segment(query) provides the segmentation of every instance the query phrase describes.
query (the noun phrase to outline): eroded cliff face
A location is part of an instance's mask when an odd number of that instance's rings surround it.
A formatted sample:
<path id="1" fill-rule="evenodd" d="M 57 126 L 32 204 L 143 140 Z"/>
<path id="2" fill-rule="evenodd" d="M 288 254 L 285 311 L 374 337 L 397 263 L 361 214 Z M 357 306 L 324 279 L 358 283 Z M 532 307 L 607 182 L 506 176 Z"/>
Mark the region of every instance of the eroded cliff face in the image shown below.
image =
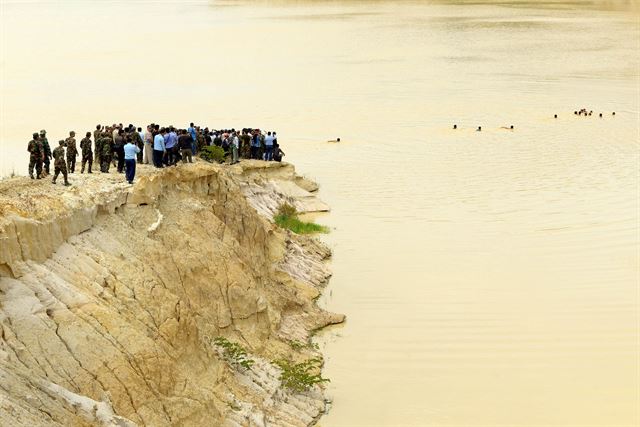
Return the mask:
<path id="1" fill-rule="evenodd" d="M 0 182 L 0 425 L 108 425 L 189 426 L 212 425 L 301 426 L 314 424 L 326 406 L 321 388 L 315 387 L 306 393 L 291 393 L 279 387 L 279 371 L 268 361 L 283 357 L 297 360 L 315 355 L 312 348 L 292 350 L 289 340 L 306 342 L 312 330 L 343 321 L 343 316 L 322 311 L 313 303 L 330 275 L 325 263 L 331 252 L 316 240 L 281 230 L 270 221 L 274 209 L 286 199 L 302 210 L 323 210 L 327 207 L 314 196 L 315 184 L 296 175 L 292 165 L 248 161 L 232 167 L 198 163 L 159 171 L 146 167 L 140 168 L 136 185 L 128 186 L 118 174 L 73 175 L 71 189 L 21 178 Z M 243 372 L 230 368 L 211 341 L 219 335 L 244 345 L 256 363 L 250 371 Z"/>

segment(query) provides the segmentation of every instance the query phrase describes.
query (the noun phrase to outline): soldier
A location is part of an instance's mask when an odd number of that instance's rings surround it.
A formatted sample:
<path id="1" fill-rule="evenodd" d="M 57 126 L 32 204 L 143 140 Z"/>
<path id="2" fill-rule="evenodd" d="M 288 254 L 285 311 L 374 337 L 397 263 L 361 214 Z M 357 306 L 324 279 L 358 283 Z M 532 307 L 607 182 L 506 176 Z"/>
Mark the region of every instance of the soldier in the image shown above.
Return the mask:
<path id="1" fill-rule="evenodd" d="M 199 126 L 197 127 L 196 128 L 196 150 L 193 154 L 193 155 L 197 155 L 195 154 L 200 151 L 205 144 L 205 140 L 203 132 L 201 131 Z"/>
<path id="2" fill-rule="evenodd" d="M 52 183 L 56 185 L 56 180 L 59 174 L 62 173 L 64 178 L 64 185 L 69 186 L 67 171 L 65 160 L 65 148 L 64 150 L 65 140 L 59 140 L 59 146 L 54 149 L 53 154 L 55 171 Z"/>
<path id="3" fill-rule="evenodd" d="M 82 153 L 82 160 L 81 173 L 84 173 L 85 165 L 88 161 L 88 173 L 92 173 L 93 155 L 91 145 L 91 133 L 87 131 L 86 137 L 81 140 L 80 145 Z"/>
<path id="4" fill-rule="evenodd" d="M 100 140 L 101 136 L 101 129 L 102 127 L 99 123 L 96 127 L 96 129 L 93 134 L 94 136 L 94 140 L 96 145 L 95 160 L 95 161 L 97 165 L 101 165 L 100 154 L 101 156 L 101 147 L 98 146 L 98 141 Z"/>
<path id="5" fill-rule="evenodd" d="M 103 142 L 102 135 L 101 133 L 98 133 L 96 138 L 95 141 L 95 148 L 94 159 L 95 157 L 94 164 L 95 162 L 100 169 L 101 169 L 101 158 Z"/>
<path id="6" fill-rule="evenodd" d="M 30 154 L 30 160 L 28 170 L 30 178 L 34 180 L 33 170 L 35 165 L 37 179 L 41 179 L 42 175 L 42 170 L 44 154 L 42 143 L 39 138 L 38 133 L 33 133 L 33 138 L 28 144 L 28 151 Z"/>
<path id="7" fill-rule="evenodd" d="M 44 152 L 44 170 L 47 176 L 50 174 L 50 159 L 52 158 L 52 154 L 50 146 L 46 137 L 46 130 L 41 130 L 40 133 L 40 138 L 39 138 L 42 143 L 43 148 Z"/>
<path id="8" fill-rule="evenodd" d="M 101 151 L 101 172 L 105 173 L 109 173 L 109 168 L 112 160 L 113 148 L 113 143 L 112 136 L 108 132 L 104 132 L 101 137 L 100 141 Z"/>
<path id="9" fill-rule="evenodd" d="M 78 154 L 75 137 L 75 132 L 71 131 L 69 137 L 65 141 L 66 144 L 67 166 L 68 173 L 74 173 L 75 169 L 75 165 Z"/>
<path id="10" fill-rule="evenodd" d="M 122 129 L 118 129 L 118 132 L 113 140 L 113 150 L 115 154 L 114 159 L 115 166 L 116 166 L 119 173 L 124 173 L 124 168 L 125 164 L 124 159 L 124 147 L 126 139 L 125 133 Z"/>
<path id="11" fill-rule="evenodd" d="M 134 128 L 131 133 L 131 142 L 139 148 L 140 148 L 140 150 L 137 154 L 137 162 L 141 164 L 143 159 L 143 154 L 144 144 L 143 139 L 141 135 L 141 129 L 139 126 L 137 129 L 137 132 Z"/>
<path id="12" fill-rule="evenodd" d="M 240 138 L 241 140 L 240 153 L 240 157 L 249 159 L 251 156 L 250 150 L 251 138 L 249 134 L 247 129 L 243 129 L 242 134 Z"/>

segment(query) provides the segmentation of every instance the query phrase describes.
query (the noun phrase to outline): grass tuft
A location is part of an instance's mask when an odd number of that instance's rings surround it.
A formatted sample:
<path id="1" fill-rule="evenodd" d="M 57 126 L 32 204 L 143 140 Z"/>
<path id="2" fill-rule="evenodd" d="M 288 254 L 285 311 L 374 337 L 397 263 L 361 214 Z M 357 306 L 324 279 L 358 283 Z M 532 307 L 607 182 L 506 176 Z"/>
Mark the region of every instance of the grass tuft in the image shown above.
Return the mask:
<path id="1" fill-rule="evenodd" d="M 298 218 L 298 214 L 295 208 L 291 205 L 287 203 L 283 203 L 279 208 L 274 218 L 275 223 L 282 228 L 288 229 L 297 234 L 329 233 L 328 227 L 311 222 L 302 221 Z"/>

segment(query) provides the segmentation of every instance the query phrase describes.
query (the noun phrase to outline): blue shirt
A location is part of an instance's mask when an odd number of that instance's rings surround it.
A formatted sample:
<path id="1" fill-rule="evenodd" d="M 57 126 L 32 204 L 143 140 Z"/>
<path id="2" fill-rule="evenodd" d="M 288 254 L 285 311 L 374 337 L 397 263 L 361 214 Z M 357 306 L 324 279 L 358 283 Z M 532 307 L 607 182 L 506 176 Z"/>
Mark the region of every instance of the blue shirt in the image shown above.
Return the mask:
<path id="1" fill-rule="evenodd" d="M 256 133 L 254 136 L 253 134 L 251 145 L 253 147 L 260 147 L 260 144 L 259 137 Z"/>
<path id="2" fill-rule="evenodd" d="M 264 143 L 265 143 L 265 146 L 273 146 L 274 138 L 274 137 L 270 135 L 266 135 Z"/>
<path id="3" fill-rule="evenodd" d="M 190 134 L 193 141 L 197 140 L 196 139 L 196 131 L 193 127 L 189 127 L 188 130 L 189 134 Z"/>
<path id="4" fill-rule="evenodd" d="M 166 149 L 169 149 L 174 147 L 177 142 L 177 134 L 173 132 L 170 132 L 165 139 L 165 145 Z"/>
<path id="5" fill-rule="evenodd" d="M 163 136 L 160 134 L 159 134 L 155 136 L 154 141 L 154 150 L 161 151 L 165 151 L 165 144 Z"/>
<path id="6" fill-rule="evenodd" d="M 132 160 L 136 159 L 136 154 L 140 152 L 140 148 L 135 145 L 132 143 L 126 143 L 124 147 L 124 156 L 125 160 Z"/>

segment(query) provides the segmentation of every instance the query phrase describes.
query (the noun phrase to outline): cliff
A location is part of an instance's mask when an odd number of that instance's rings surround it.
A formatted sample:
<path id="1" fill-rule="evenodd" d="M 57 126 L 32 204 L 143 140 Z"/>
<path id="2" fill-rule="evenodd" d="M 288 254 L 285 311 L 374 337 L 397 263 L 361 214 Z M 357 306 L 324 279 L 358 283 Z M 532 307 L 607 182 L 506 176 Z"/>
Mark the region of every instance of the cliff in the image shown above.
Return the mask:
<path id="1" fill-rule="evenodd" d="M 54 186 L 49 180 L 33 181 L 20 177 L 0 182 L 0 425 L 51 426 L 115 425 L 120 426 L 218 425 L 231 426 L 304 426 L 314 424 L 326 408 L 322 390 L 318 385 L 303 393 L 292 393 L 279 385 L 279 370 L 269 362 L 277 357 L 302 360 L 319 355 L 312 346 L 290 346 L 291 341 L 308 342 L 311 331 L 329 324 L 343 322 L 343 316 L 322 311 L 313 303 L 331 275 L 325 264 L 331 252 L 317 240 L 281 230 L 271 222 L 272 213 L 282 201 L 290 201 L 302 212 L 328 209 L 315 195 L 317 185 L 296 175 L 292 165 L 246 161 L 234 166 L 221 166 L 200 162 L 159 171 L 143 165 L 133 186 L 125 184 L 119 174 L 71 175 L 72 187 Z M 243 345 L 256 362 L 250 371 L 239 370 L 226 363 L 213 339 L 220 336 Z"/>

